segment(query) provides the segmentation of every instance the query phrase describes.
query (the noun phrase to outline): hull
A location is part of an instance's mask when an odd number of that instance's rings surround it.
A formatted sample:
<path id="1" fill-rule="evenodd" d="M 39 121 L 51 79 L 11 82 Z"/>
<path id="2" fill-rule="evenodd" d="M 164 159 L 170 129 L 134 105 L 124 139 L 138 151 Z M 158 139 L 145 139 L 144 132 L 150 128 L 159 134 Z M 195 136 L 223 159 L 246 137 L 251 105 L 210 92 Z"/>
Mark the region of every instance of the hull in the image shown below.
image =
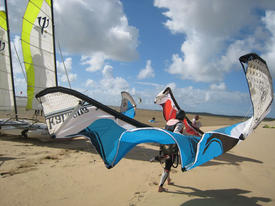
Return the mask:
<path id="1" fill-rule="evenodd" d="M 47 141 L 52 139 L 48 131 L 46 124 L 42 123 L 37 123 L 33 124 L 29 122 L 22 122 L 14 121 L 10 121 L 3 124 L 2 122 L 0 130 L 0 135 L 19 136 L 27 138 L 30 138 L 39 139 L 43 141 Z"/>

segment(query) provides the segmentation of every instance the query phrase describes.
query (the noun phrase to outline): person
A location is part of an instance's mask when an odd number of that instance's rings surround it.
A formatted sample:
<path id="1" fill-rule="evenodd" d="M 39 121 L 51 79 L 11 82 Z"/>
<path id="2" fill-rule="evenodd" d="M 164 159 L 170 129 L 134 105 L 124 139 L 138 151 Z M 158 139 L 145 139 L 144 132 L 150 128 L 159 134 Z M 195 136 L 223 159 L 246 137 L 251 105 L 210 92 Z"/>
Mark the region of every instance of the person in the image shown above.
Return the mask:
<path id="1" fill-rule="evenodd" d="M 199 120 L 199 115 L 195 115 L 195 116 L 192 121 L 193 128 L 194 127 L 198 129 L 201 127 L 201 122 Z"/>
<path id="2" fill-rule="evenodd" d="M 170 175 L 171 168 L 178 153 L 178 149 L 176 144 L 172 144 L 170 145 L 161 145 L 161 151 L 163 152 L 165 159 L 165 165 L 160 181 L 158 191 L 159 192 L 168 191 L 163 186 L 167 179 L 168 185 L 173 184 L 171 180 Z M 182 121 L 183 121 L 185 117 L 185 113 L 183 110 L 179 110 L 176 115 L 176 118 L 174 119 L 170 119 L 166 124 L 165 129 L 173 132 L 183 134 L 185 129 L 184 125 Z"/>
<path id="3" fill-rule="evenodd" d="M 152 117 L 151 121 L 150 119 L 149 122 L 154 123 L 155 121 L 155 117 Z"/>

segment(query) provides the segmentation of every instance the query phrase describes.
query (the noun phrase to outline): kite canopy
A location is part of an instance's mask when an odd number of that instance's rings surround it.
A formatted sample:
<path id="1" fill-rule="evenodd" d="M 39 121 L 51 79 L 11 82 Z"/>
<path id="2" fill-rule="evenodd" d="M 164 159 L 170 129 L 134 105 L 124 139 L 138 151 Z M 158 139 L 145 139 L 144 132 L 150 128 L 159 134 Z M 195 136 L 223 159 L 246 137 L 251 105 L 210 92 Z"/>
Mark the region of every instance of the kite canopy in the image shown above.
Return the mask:
<path id="1" fill-rule="evenodd" d="M 66 138 L 79 135 L 83 135 L 89 138 L 102 158 L 107 168 L 113 168 L 136 144 L 152 142 L 163 144 L 177 144 L 179 149 L 182 167 L 183 171 L 189 170 L 202 164 L 230 150 L 239 142 L 247 137 L 259 124 L 269 111 L 273 98 L 272 80 L 266 64 L 262 59 L 255 54 L 249 54 L 240 58 L 248 82 L 254 113 L 252 117 L 246 121 L 216 130 L 204 133 L 199 130 L 195 131 L 200 135 L 184 135 L 178 134 L 159 128 L 155 128 L 135 120 L 104 105 L 76 91 L 70 89 L 59 87 L 48 88 L 35 95 L 41 103 L 42 103 L 49 132 L 53 137 L 60 138 Z M 165 120 L 172 118 L 179 108 L 169 88 L 159 94 L 155 102 L 163 106 Z"/>
<path id="2" fill-rule="evenodd" d="M 160 92 L 156 97 L 154 103 L 162 106 L 164 119 L 167 121 L 176 117 L 178 111 L 182 110 L 178 104 L 174 96 L 170 87 L 167 87 L 167 88 Z M 191 135 L 200 136 L 202 136 L 204 132 L 200 130 L 200 129 L 193 126 L 192 123 L 188 117 L 186 116 L 183 121 L 187 133 Z"/>
<path id="3" fill-rule="evenodd" d="M 250 96 L 253 108 L 253 115 L 251 124 L 248 130 L 246 136 L 255 129 L 269 112 L 270 112 L 273 99 L 273 89 L 272 78 L 266 63 L 263 59 L 256 54 L 250 53 L 239 58 L 242 66 L 245 73 L 249 88 Z"/>
<path id="4" fill-rule="evenodd" d="M 124 91 L 121 92 L 122 99 L 121 101 L 120 112 L 125 115 L 131 118 L 134 118 L 136 113 L 136 104 L 133 98 L 128 92 Z"/>

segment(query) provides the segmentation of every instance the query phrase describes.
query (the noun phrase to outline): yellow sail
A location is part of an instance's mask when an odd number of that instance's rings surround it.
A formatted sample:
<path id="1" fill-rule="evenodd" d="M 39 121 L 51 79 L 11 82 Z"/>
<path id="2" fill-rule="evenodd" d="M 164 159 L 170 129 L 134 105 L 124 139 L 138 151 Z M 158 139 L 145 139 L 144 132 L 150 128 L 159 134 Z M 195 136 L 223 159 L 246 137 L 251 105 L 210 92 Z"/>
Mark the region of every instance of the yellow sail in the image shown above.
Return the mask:
<path id="1" fill-rule="evenodd" d="M 27 7 L 23 19 L 21 40 L 22 44 L 23 55 L 27 79 L 27 94 L 28 98 L 27 105 L 26 109 L 40 109 L 40 105 L 35 98 L 35 94 L 44 89 L 48 87 L 57 86 L 56 75 L 55 57 L 54 46 L 53 26 L 52 11 L 51 7 L 52 3 L 51 0 L 30 0 Z"/>

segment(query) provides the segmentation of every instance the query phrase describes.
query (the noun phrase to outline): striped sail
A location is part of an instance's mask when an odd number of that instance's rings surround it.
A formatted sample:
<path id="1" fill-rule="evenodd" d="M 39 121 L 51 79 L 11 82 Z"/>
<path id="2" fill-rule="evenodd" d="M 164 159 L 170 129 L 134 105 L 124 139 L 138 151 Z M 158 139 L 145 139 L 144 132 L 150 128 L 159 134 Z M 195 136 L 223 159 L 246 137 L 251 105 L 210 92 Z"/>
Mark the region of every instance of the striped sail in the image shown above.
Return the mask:
<path id="1" fill-rule="evenodd" d="M 23 18 L 22 31 L 22 45 L 23 55 L 27 79 L 27 93 L 28 99 L 26 109 L 40 109 L 41 106 L 35 98 L 35 94 L 44 89 L 48 87 L 57 86 L 56 75 L 54 44 L 53 29 L 52 13 L 51 4 L 52 4 L 51 0 L 30 0 L 27 7 Z"/>
<path id="2" fill-rule="evenodd" d="M 11 66 L 9 52 L 9 45 L 7 29 L 7 25 L 6 14 L 4 11 L 0 11 L 0 110 L 10 111 L 13 110 L 14 106 L 13 93 L 11 71 Z"/>

